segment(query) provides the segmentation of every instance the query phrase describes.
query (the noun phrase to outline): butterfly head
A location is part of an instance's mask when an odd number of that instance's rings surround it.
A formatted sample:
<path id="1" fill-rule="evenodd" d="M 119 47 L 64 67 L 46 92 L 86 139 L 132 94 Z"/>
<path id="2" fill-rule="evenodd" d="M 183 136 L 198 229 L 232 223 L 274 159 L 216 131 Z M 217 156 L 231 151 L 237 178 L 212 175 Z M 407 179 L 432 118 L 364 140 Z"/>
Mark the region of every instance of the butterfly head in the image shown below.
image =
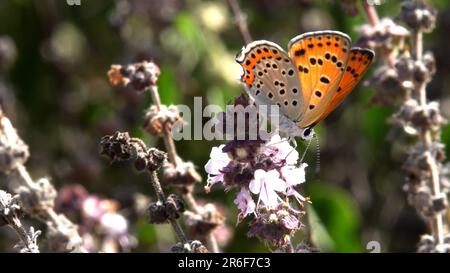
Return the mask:
<path id="1" fill-rule="evenodd" d="M 315 133 L 312 126 L 304 128 L 303 127 L 300 131 L 300 136 L 303 140 L 307 140 L 308 141 L 312 139 L 314 137 Z"/>

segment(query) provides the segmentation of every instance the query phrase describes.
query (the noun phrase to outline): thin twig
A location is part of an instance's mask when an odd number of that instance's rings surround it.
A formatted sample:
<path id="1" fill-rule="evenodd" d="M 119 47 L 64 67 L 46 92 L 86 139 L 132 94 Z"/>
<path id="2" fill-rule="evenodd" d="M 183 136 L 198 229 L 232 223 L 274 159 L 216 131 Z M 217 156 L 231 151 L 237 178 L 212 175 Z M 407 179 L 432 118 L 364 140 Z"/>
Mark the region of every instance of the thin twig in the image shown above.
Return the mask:
<path id="1" fill-rule="evenodd" d="M 237 1 L 238 0 L 227 0 L 228 3 L 234 15 L 235 19 L 235 21 L 244 40 L 247 44 L 253 41 L 253 40 L 249 31 L 248 28 L 246 15 L 243 14 Z"/>
<path id="2" fill-rule="evenodd" d="M 373 5 L 369 5 L 367 0 L 361 0 L 362 3 L 364 11 L 367 17 L 369 22 L 372 26 L 376 26 L 379 22 L 379 18 L 376 10 L 374 6 Z"/>

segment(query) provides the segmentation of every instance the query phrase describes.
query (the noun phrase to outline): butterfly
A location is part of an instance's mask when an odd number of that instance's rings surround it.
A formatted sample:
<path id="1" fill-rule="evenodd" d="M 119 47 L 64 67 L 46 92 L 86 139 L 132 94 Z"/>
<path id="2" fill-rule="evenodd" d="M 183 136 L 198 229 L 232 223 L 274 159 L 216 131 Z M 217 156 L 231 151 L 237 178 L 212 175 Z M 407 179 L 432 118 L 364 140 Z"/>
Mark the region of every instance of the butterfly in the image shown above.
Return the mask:
<path id="1" fill-rule="evenodd" d="M 365 48 L 351 47 L 351 38 L 344 33 L 336 31 L 317 31 L 302 34 L 292 39 L 288 44 L 288 53 L 275 43 L 263 40 L 255 41 L 245 46 L 235 59 L 243 69 L 240 79 L 249 95 L 259 105 L 278 105 L 280 114 L 280 129 L 290 137 L 300 136 L 304 141 L 313 138 L 313 127 L 324 119 L 337 107 L 354 88 L 361 79 L 374 58 L 374 51 Z"/>

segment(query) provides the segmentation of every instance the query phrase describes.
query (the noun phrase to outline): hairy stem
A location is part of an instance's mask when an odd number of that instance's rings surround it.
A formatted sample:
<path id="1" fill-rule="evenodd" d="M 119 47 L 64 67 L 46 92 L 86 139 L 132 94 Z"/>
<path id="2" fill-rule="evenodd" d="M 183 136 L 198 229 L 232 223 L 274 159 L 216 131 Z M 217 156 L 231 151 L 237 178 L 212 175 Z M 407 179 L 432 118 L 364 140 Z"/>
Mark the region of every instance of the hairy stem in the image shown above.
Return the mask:
<path id="1" fill-rule="evenodd" d="M 431 175 L 430 188 L 432 191 L 433 196 L 441 196 L 440 185 L 439 168 L 438 168 L 436 160 L 432 154 L 428 151 L 427 158 L 427 162 L 429 170 Z M 430 225 L 437 243 L 442 245 L 444 242 L 444 224 L 443 217 L 442 213 L 437 213 L 430 217 Z M 415 61 L 421 62 L 423 58 L 423 31 L 419 29 L 414 32 L 413 37 L 413 46 L 414 51 L 413 54 Z M 415 92 L 421 106 L 425 108 L 427 104 L 426 91 L 426 81 L 423 81 L 415 85 Z M 430 129 L 420 130 L 420 139 L 425 149 L 430 149 L 432 142 L 432 133 Z"/>

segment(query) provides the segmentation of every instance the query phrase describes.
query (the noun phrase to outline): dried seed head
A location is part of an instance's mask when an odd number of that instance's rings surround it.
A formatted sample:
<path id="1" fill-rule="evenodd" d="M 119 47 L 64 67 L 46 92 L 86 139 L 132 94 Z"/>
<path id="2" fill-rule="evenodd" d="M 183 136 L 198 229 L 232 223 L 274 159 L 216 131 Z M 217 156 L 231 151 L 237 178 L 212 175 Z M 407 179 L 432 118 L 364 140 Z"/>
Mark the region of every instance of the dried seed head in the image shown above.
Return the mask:
<path id="1" fill-rule="evenodd" d="M 398 71 L 394 68 L 387 66 L 379 67 L 372 77 L 367 80 L 364 84 L 373 88 L 374 92 L 374 96 L 372 99 L 372 103 L 380 105 L 384 105 L 389 106 L 397 105 L 400 100 L 405 96 L 405 90 L 402 86 L 402 82 L 399 80 L 399 76 Z"/>
<path id="2" fill-rule="evenodd" d="M 362 47 L 375 48 L 379 48 L 392 49 L 393 45 L 399 44 L 397 41 L 406 37 L 410 35 L 409 31 L 405 28 L 396 23 L 390 18 L 383 18 L 374 26 L 370 24 L 365 24 L 357 28 L 357 30 L 360 34 L 360 38 L 356 43 L 356 45 Z M 396 43 L 393 42 L 396 41 Z"/>
<path id="3" fill-rule="evenodd" d="M 29 157 L 29 151 L 28 147 L 22 140 L 18 135 L 15 129 L 12 125 L 10 121 L 3 113 L 0 108 L 0 171 L 8 174 L 13 171 L 18 167 L 16 166 L 24 165 Z"/>
<path id="4" fill-rule="evenodd" d="M 423 58 L 423 62 L 427 70 L 430 77 L 434 75 L 436 72 L 436 62 L 434 56 L 434 54 L 430 51 L 428 51 L 424 53 Z"/>
<path id="5" fill-rule="evenodd" d="M 153 202 L 155 203 L 151 203 L 148 209 L 149 217 L 149 222 L 152 224 L 160 224 L 167 223 L 169 219 L 169 217 L 166 211 L 166 208 L 163 203 L 159 202 Z"/>
<path id="6" fill-rule="evenodd" d="M 124 66 L 120 65 L 112 65 L 108 72 L 108 76 L 111 84 L 115 86 L 117 85 L 126 86 L 130 85 L 137 91 L 142 91 L 152 86 L 156 85 L 157 80 L 160 73 L 159 67 L 155 64 L 151 62 L 144 61 L 140 63 L 129 64 Z"/>
<path id="7" fill-rule="evenodd" d="M 155 148 L 149 148 L 147 152 L 148 154 L 147 169 L 152 172 L 158 170 L 163 164 L 166 159 L 166 153 L 159 150 Z"/>
<path id="8" fill-rule="evenodd" d="M 202 177 L 198 172 L 192 162 L 186 162 L 178 161 L 176 168 L 172 163 L 168 162 L 165 163 L 162 170 L 162 175 L 161 182 L 168 186 L 170 185 L 180 187 L 188 187 L 194 184 L 202 181 Z"/>
<path id="9" fill-rule="evenodd" d="M 153 224 L 158 224 L 167 223 L 171 219 L 178 219 L 185 210 L 184 204 L 180 198 L 174 194 L 170 194 L 164 203 L 158 201 L 158 202 L 151 203 L 148 209 L 149 217 L 149 222 Z"/>
<path id="10" fill-rule="evenodd" d="M 180 129 L 183 123 L 183 119 L 181 117 L 177 107 L 173 105 L 168 106 L 162 105 L 157 106 L 153 104 L 149 109 L 146 114 L 144 128 L 147 132 L 153 135 L 157 136 L 161 136 L 164 132 L 164 127 L 170 131 L 171 131 L 174 125 L 180 125 Z"/>
<path id="11" fill-rule="evenodd" d="M 434 28 L 436 23 L 437 15 L 437 10 L 427 5 L 424 0 L 410 0 L 408 1 L 404 1 L 401 6 L 401 9 L 399 18 L 404 22 L 411 28 L 417 30 L 421 30 L 427 32 L 431 32 Z"/>
<path id="12" fill-rule="evenodd" d="M 77 227 L 72 223 L 63 215 L 59 213 L 58 218 L 59 226 L 57 227 L 50 225 L 47 233 L 47 237 L 50 250 L 56 252 L 81 252 L 83 241 L 79 234 L 78 235 Z"/>
<path id="13" fill-rule="evenodd" d="M 203 237 L 208 234 L 209 234 L 216 228 L 224 223 L 225 217 L 219 211 L 214 204 L 209 203 L 205 205 L 200 207 L 199 207 L 197 213 L 189 211 L 187 211 L 183 214 L 186 220 L 186 224 L 189 228 L 192 234 L 197 237 Z"/>
<path id="14" fill-rule="evenodd" d="M 54 208 L 55 201 L 57 193 L 54 187 L 47 178 L 42 178 L 35 182 L 35 186 L 32 190 L 27 187 L 22 186 L 18 188 L 18 193 L 20 197 L 24 211 L 30 214 L 39 215 L 43 214 L 50 209 Z"/>
<path id="15" fill-rule="evenodd" d="M 414 81 L 418 83 L 428 82 L 430 78 L 429 71 L 428 69 L 422 61 L 416 61 L 414 64 L 413 77 Z"/>
<path id="16" fill-rule="evenodd" d="M 154 148 L 148 149 L 143 141 L 137 138 L 131 138 L 127 132 L 117 132 L 111 136 L 104 136 L 100 142 L 100 154 L 107 156 L 113 161 L 126 161 L 131 160 L 138 171 L 147 170 L 151 172 L 158 170 L 162 165 L 166 158 L 166 153 Z"/>
<path id="17" fill-rule="evenodd" d="M 200 241 L 196 240 L 190 240 L 188 243 L 184 244 L 180 242 L 175 245 L 171 248 L 171 251 L 174 253 L 208 253 L 208 250 Z"/>

